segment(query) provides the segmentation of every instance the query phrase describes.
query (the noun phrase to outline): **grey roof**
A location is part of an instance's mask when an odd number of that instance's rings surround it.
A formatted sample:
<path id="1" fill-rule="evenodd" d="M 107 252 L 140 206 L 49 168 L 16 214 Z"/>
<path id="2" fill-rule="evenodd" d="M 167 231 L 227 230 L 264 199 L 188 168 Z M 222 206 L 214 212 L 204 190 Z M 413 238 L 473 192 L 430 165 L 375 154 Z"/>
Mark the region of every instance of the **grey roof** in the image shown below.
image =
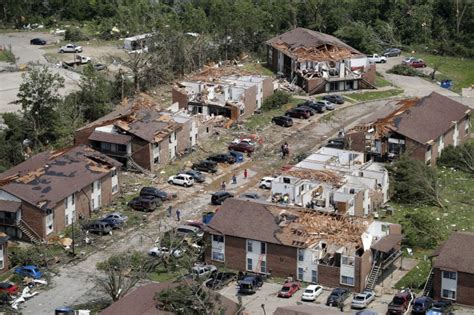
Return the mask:
<path id="1" fill-rule="evenodd" d="M 5 200 L 0 200 L 0 212 L 15 212 L 20 208 L 21 204 L 21 202 Z"/>
<path id="2" fill-rule="evenodd" d="M 474 233 L 460 232 L 453 232 L 447 241 L 443 244 L 434 252 L 433 256 L 437 256 L 434 263 L 433 267 L 443 270 L 455 271 L 474 274 Z"/>
<path id="3" fill-rule="evenodd" d="M 105 176 L 111 172 L 112 168 L 120 167 L 121 163 L 109 157 L 86 146 L 82 145 L 59 151 L 46 151 L 38 154 L 18 165 L 1 174 L 0 175 L 0 180 L 3 184 L 0 189 L 5 191 L 41 209 L 53 208 L 56 204 L 72 194 L 79 191 L 97 180 Z"/>
<path id="4" fill-rule="evenodd" d="M 88 140 L 93 141 L 103 142 L 115 144 L 122 144 L 124 145 L 130 143 L 132 138 L 131 136 L 127 135 L 112 133 L 98 131 L 96 130 L 89 136 Z"/>
<path id="5" fill-rule="evenodd" d="M 371 245 L 371 248 L 382 252 L 387 253 L 392 249 L 396 247 L 396 245 L 401 243 L 400 242 L 402 241 L 403 237 L 401 234 L 393 234 L 393 233 L 383 237 L 377 242 Z"/>

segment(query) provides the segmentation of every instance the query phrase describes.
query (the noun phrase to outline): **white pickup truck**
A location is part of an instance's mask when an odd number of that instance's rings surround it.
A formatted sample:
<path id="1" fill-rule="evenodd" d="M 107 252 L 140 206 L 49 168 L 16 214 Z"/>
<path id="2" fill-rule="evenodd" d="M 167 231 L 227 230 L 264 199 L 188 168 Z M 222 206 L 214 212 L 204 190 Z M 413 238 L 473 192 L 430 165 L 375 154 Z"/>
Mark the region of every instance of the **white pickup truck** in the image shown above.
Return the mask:
<path id="1" fill-rule="evenodd" d="M 377 54 L 372 54 L 374 55 L 368 55 L 368 61 L 371 63 L 386 63 L 387 59 L 385 56 L 381 56 Z"/>

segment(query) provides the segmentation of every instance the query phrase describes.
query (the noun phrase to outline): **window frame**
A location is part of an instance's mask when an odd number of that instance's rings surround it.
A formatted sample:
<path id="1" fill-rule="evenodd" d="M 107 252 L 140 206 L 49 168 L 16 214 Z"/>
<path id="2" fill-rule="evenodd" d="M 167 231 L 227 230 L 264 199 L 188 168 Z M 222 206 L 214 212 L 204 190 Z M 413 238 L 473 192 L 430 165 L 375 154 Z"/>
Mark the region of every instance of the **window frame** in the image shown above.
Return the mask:
<path id="1" fill-rule="evenodd" d="M 354 286 L 355 281 L 354 277 L 345 276 L 341 275 L 340 283 L 344 285 L 350 286 Z M 349 281 L 344 281 L 346 278 L 346 280 L 348 279 L 352 279 L 352 283 L 348 282 Z"/>
<path id="2" fill-rule="evenodd" d="M 253 253 L 253 241 L 251 240 L 247 240 L 246 248 L 248 253 Z"/>

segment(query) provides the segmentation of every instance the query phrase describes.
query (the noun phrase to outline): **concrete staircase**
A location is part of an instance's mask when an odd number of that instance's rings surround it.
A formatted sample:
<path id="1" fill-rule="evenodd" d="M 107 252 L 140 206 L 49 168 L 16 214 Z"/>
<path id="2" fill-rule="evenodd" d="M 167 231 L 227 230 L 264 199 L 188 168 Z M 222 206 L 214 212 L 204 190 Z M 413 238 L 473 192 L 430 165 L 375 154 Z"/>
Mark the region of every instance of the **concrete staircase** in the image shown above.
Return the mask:
<path id="1" fill-rule="evenodd" d="M 25 221 L 21 220 L 20 220 L 17 225 L 17 227 L 21 230 L 23 234 L 27 236 L 30 241 L 34 244 L 37 245 L 41 244 L 43 240 Z"/>

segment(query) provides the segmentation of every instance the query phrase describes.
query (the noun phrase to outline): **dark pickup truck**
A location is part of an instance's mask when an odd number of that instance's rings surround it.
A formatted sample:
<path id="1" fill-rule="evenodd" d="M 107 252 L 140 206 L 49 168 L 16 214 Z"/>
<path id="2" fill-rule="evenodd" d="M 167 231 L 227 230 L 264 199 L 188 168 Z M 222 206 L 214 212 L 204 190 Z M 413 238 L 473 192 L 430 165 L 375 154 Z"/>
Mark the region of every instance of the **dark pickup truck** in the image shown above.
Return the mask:
<path id="1" fill-rule="evenodd" d="M 400 315 L 406 313 L 409 308 L 415 297 L 415 295 L 409 290 L 405 290 L 396 294 L 388 306 L 388 309 L 387 314 Z"/>

